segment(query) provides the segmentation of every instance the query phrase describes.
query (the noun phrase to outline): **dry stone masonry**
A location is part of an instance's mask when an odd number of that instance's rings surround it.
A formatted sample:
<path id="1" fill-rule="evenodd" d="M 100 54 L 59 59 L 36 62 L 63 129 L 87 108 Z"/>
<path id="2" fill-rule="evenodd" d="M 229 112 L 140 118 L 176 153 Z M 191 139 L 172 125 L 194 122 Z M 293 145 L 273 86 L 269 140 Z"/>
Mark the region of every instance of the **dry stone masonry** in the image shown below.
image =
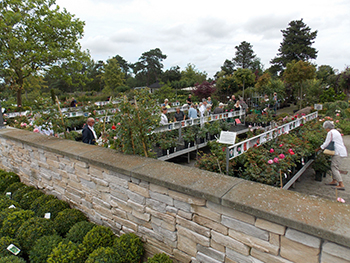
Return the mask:
<path id="1" fill-rule="evenodd" d="M 72 206 L 84 212 L 93 222 L 110 227 L 118 235 L 132 231 L 143 238 L 148 255 L 163 252 L 168 254 L 177 262 L 231 263 L 236 262 L 284 262 L 316 262 L 350 262 L 350 237 L 349 206 L 235 178 L 147 158 L 123 155 L 108 149 L 41 135 L 22 130 L 8 128 L 0 130 L 0 168 L 18 173 L 24 183 L 35 186 L 47 193 L 69 202 Z"/>

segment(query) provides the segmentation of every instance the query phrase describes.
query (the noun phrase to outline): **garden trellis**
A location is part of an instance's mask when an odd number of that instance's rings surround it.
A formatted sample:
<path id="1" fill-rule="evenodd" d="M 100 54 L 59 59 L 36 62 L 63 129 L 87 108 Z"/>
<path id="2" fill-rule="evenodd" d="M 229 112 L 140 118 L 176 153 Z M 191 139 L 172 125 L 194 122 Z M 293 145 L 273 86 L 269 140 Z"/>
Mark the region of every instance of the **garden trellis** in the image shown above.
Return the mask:
<path id="1" fill-rule="evenodd" d="M 270 130 L 259 135 L 235 144 L 226 148 L 226 171 L 228 175 L 229 160 L 230 160 L 246 152 L 251 148 L 255 146 L 258 146 L 272 140 L 273 139 L 298 127 L 308 121 L 315 120 L 318 116 L 318 111 L 309 114 L 301 117 L 302 118 L 297 118 L 288 123 L 282 125 L 276 128 Z"/>

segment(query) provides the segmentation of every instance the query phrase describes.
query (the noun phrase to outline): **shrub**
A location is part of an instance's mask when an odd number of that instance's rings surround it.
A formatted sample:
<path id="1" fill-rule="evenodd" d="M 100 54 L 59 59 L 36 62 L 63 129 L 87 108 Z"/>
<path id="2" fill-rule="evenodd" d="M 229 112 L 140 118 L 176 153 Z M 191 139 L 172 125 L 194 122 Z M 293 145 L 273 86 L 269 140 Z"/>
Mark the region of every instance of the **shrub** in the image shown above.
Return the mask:
<path id="1" fill-rule="evenodd" d="M 83 221 L 76 223 L 69 231 L 66 236 L 67 239 L 73 242 L 78 243 L 82 243 L 85 236 L 95 225 L 95 224 L 86 221 Z"/>
<path id="2" fill-rule="evenodd" d="M 19 204 L 24 209 L 29 209 L 32 203 L 37 199 L 46 194 L 38 190 L 34 190 L 29 192 L 25 194 L 24 194 Z"/>
<path id="3" fill-rule="evenodd" d="M 147 263 L 170 263 L 174 262 L 170 259 L 170 257 L 164 253 L 158 253 L 160 254 L 155 254 L 152 258 L 148 258 L 147 261 Z"/>
<path id="4" fill-rule="evenodd" d="M 0 231 L 0 235 L 4 236 L 8 236 L 13 238 L 15 237 L 18 230 L 24 222 L 33 217 L 34 217 L 34 212 L 29 210 L 21 210 L 12 213 L 8 215 L 6 219 L 3 222 L 3 223 L 2 227 Z"/>
<path id="5" fill-rule="evenodd" d="M 7 208 L 3 209 L 0 213 L 0 230 L 2 227 L 3 222 L 8 216 L 8 215 L 14 212 L 22 210 L 23 209 L 17 208 Z"/>
<path id="6" fill-rule="evenodd" d="M 22 187 L 27 186 L 24 183 L 20 182 L 16 182 L 10 185 L 5 189 L 3 194 L 5 195 L 7 192 L 11 192 L 11 199 L 13 195 L 13 194 Z"/>
<path id="7" fill-rule="evenodd" d="M 122 258 L 124 263 L 128 263 L 139 262 L 143 255 L 144 251 L 143 244 L 141 240 L 138 236 L 133 233 L 128 233 L 130 234 L 125 234 L 120 237 L 116 239 L 115 238 L 114 246 L 118 255 Z"/>
<path id="8" fill-rule="evenodd" d="M 52 221 L 48 220 L 49 219 L 41 218 L 34 217 L 22 224 L 17 233 L 17 238 L 23 250 L 28 253 L 37 240 L 43 236 L 48 235 L 52 235 L 56 233 L 55 229 L 54 229 Z"/>
<path id="9" fill-rule="evenodd" d="M 8 256 L 6 257 L 0 258 L 0 263 L 26 263 L 24 259 L 14 255 L 10 255 L 12 256 Z"/>
<path id="10" fill-rule="evenodd" d="M 102 262 L 107 263 L 117 263 L 122 262 L 119 257 L 117 253 L 110 247 L 102 247 L 98 248 L 91 253 L 85 263 L 98 263 Z"/>
<path id="11" fill-rule="evenodd" d="M 29 256 L 30 262 L 42 263 L 46 263 L 49 255 L 50 255 L 53 249 L 58 246 L 59 243 L 62 242 L 63 238 L 58 235 L 51 235 L 49 236 L 44 236 L 39 239 L 38 240 L 30 251 Z"/>
<path id="12" fill-rule="evenodd" d="M 16 247 L 20 247 L 19 246 L 18 242 L 14 239 L 8 236 L 2 236 L 0 239 L 0 258 L 2 258 L 8 256 L 13 255 L 9 250 L 8 252 L 7 248 L 10 244 L 14 244 Z M 19 255 L 22 253 L 20 252 L 18 255 Z"/>
<path id="13" fill-rule="evenodd" d="M 16 201 L 12 200 L 5 196 L 0 196 L 0 211 L 9 207 L 12 205 L 13 205 L 17 208 L 21 207 L 20 206 Z"/>
<path id="14" fill-rule="evenodd" d="M 72 209 L 68 208 L 58 213 L 59 214 L 55 217 L 54 224 L 55 228 L 58 234 L 62 235 L 60 236 L 65 236 L 72 226 L 81 221 L 86 221 L 87 217 L 80 211 L 76 209 Z"/>
<path id="15" fill-rule="evenodd" d="M 48 201 L 52 200 L 57 199 L 55 196 L 51 195 L 43 195 L 34 201 L 30 206 L 30 210 L 34 211 L 36 215 L 41 208 L 41 206 L 45 205 Z"/>
<path id="16" fill-rule="evenodd" d="M 36 190 L 36 188 L 32 186 L 28 186 L 26 185 L 22 187 L 16 191 L 12 194 L 11 198 L 17 202 L 20 203 L 21 200 L 25 194 L 30 192 L 34 190 Z"/>
<path id="17" fill-rule="evenodd" d="M 0 182 L 0 191 L 1 193 L 4 192 L 7 187 L 14 183 L 19 182 L 20 182 L 20 179 L 18 175 L 12 172 L 8 172 L 4 174 L 3 174 L 1 179 Z"/>
<path id="18" fill-rule="evenodd" d="M 54 248 L 48 257 L 47 262 L 50 263 L 68 263 L 72 262 L 77 263 L 84 263 L 86 258 L 86 252 L 84 247 L 80 245 L 78 245 L 70 241 L 68 243 L 63 241 L 59 243 L 57 247 Z"/>
<path id="19" fill-rule="evenodd" d="M 52 200 L 51 200 L 42 205 L 36 214 L 39 217 L 44 217 L 45 213 L 51 213 L 51 219 L 54 219 L 57 215 L 60 212 L 68 208 L 69 208 L 69 204 L 66 202 L 58 199 L 54 199 Z"/>
<path id="20" fill-rule="evenodd" d="M 82 243 L 83 245 L 86 249 L 88 254 L 92 253 L 93 251 L 99 247 L 107 247 L 112 246 L 114 242 L 115 236 L 111 229 L 107 227 L 103 226 L 95 226 L 88 232 L 84 238 Z"/>

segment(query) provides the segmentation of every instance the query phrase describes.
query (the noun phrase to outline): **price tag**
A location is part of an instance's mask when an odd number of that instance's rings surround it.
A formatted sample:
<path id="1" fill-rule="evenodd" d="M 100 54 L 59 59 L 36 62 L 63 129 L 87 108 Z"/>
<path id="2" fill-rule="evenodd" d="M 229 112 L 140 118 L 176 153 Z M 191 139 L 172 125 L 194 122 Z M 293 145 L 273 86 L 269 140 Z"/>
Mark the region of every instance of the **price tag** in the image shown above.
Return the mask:
<path id="1" fill-rule="evenodd" d="M 7 248 L 7 250 L 14 254 L 14 255 L 18 255 L 21 250 L 14 245 L 12 244 L 10 244 Z"/>

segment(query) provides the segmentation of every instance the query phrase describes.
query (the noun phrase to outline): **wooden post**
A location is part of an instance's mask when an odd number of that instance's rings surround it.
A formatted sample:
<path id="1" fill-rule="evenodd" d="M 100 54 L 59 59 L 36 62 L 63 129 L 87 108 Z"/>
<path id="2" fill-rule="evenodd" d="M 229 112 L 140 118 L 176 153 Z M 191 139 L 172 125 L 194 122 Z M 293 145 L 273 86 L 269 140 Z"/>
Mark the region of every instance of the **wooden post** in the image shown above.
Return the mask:
<path id="1" fill-rule="evenodd" d="M 282 174 L 281 169 L 280 172 L 280 187 L 283 188 Z"/>

